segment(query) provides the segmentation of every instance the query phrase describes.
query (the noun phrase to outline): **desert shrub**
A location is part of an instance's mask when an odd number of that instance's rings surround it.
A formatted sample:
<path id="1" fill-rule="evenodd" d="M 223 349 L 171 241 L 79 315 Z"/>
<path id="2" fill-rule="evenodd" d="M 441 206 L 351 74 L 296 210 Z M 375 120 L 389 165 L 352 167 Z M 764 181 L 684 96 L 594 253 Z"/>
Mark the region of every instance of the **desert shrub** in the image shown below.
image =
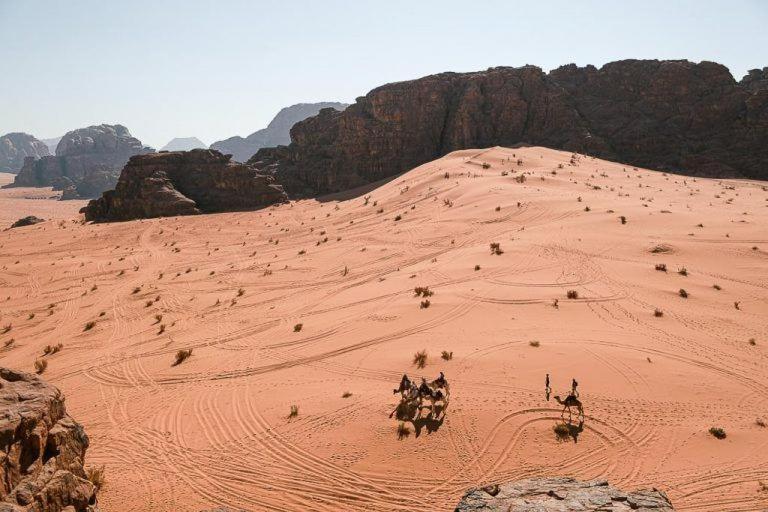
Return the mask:
<path id="1" fill-rule="evenodd" d="M 655 270 L 665 272 L 667 272 L 667 268 L 666 264 L 662 263 L 660 263 L 655 265 Z"/>
<path id="2" fill-rule="evenodd" d="M 712 427 L 709 429 L 709 433 L 713 436 L 718 439 L 724 439 L 727 437 L 724 429 L 719 427 Z"/>
<path id="3" fill-rule="evenodd" d="M 96 323 L 95 321 L 88 321 L 85 325 L 83 330 L 86 331 L 88 331 L 95 327 Z"/>
<path id="4" fill-rule="evenodd" d="M 500 246 L 500 243 L 496 242 L 491 242 L 490 245 L 491 254 L 499 255 L 503 254 L 503 251 Z"/>
<path id="5" fill-rule="evenodd" d="M 757 418 L 754 423 L 758 426 L 762 428 L 766 428 L 767 425 L 765 421 L 761 418 Z"/>
<path id="6" fill-rule="evenodd" d="M 158 332 L 158 335 L 162 334 L 165 332 L 166 326 L 165 324 L 160 324 Z"/>
<path id="7" fill-rule="evenodd" d="M 15 342 L 15 340 L 14 338 L 10 338 L 4 342 L 4 347 L 8 348 L 12 347 Z"/>
<path id="8" fill-rule="evenodd" d="M 756 341 L 755 338 L 750 338 L 748 341 L 751 346 L 755 346 L 756 345 Z"/>
<path id="9" fill-rule="evenodd" d="M 34 367 L 37 374 L 41 374 L 44 373 L 47 368 L 48 364 L 48 361 L 43 359 L 39 359 L 34 362 Z"/>
<path id="10" fill-rule="evenodd" d="M 553 431 L 558 441 L 568 441 L 570 436 L 570 432 L 568 426 L 564 423 L 558 423 L 553 426 Z"/>
<path id="11" fill-rule="evenodd" d="M 246 291 L 242 288 L 239 288 L 237 294 L 238 297 L 243 296 L 245 292 Z"/>
<path id="12" fill-rule="evenodd" d="M 352 393 L 348 391 L 346 391 L 342 394 L 342 398 L 348 398 L 352 396 Z"/>
<path id="13" fill-rule="evenodd" d="M 688 298 L 689 295 L 687 291 L 686 290 L 681 288 L 678 293 L 679 293 L 680 297 L 684 298 Z"/>
<path id="14" fill-rule="evenodd" d="M 682 268 L 678 269 L 678 274 L 682 275 L 683 276 L 688 276 L 688 272 L 686 268 L 684 267 L 680 267 Z"/>
<path id="15" fill-rule="evenodd" d="M 294 332 L 299 332 L 302 330 L 303 326 L 303 324 L 302 323 L 298 323 L 294 325 Z"/>
<path id="16" fill-rule="evenodd" d="M 172 366 L 176 366 L 182 363 L 192 355 L 192 349 L 181 349 L 177 351 L 175 356 L 175 360 Z"/>
<path id="17" fill-rule="evenodd" d="M 474 268 L 475 271 L 479 271 L 481 269 L 480 265 L 478 265 L 476 264 Z"/>
<path id="18" fill-rule="evenodd" d="M 620 219 L 621 224 L 626 224 L 627 222 L 627 221 L 626 217 L 622 215 L 622 216 L 619 217 Z"/>
<path id="19" fill-rule="evenodd" d="M 529 342 L 529 346 L 534 347 L 540 347 L 540 342 L 537 340 L 532 340 L 530 341 Z"/>
<path id="20" fill-rule="evenodd" d="M 299 251 L 298 254 L 298 255 L 302 255 L 306 254 L 306 250 L 303 250 L 303 249 Z"/>
<path id="21" fill-rule="evenodd" d="M 575 290 L 568 290 L 567 293 L 567 298 L 570 299 L 578 299 L 578 292 Z"/>
<path id="22" fill-rule="evenodd" d="M 424 309 L 429 308 L 431 304 L 430 300 L 426 299 L 420 302 L 420 309 Z"/>
<path id="23" fill-rule="evenodd" d="M 526 176 L 523 174 L 519 175 L 514 178 L 517 183 L 524 183 L 526 180 Z"/>
<path id="24" fill-rule="evenodd" d="M 492 166 L 488 163 L 483 162 L 485 163 L 482 164 L 482 168 L 484 169 L 488 169 Z"/>
<path id="25" fill-rule="evenodd" d="M 662 317 L 664 313 L 663 312 L 663 311 L 657 308 L 654 311 L 654 316 L 657 317 Z"/>
<path id="26" fill-rule="evenodd" d="M 154 317 L 156 321 L 155 323 L 160 323 L 162 321 L 163 317 L 163 315 L 161 314 L 156 314 Z"/>
<path id="27" fill-rule="evenodd" d="M 428 357 L 426 350 L 422 350 L 414 354 L 413 359 L 413 364 L 418 368 L 423 368 L 426 366 Z"/>
<path id="28" fill-rule="evenodd" d="M 713 288 L 718 291 L 722 290 L 721 286 L 717 284 L 715 284 L 714 283 Z"/>
<path id="29" fill-rule="evenodd" d="M 297 405 L 291 405 L 290 407 L 290 411 L 288 417 L 289 419 L 297 417 L 299 412 L 299 409 Z"/>
<path id="30" fill-rule="evenodd" d="M 588 206 L 587 205 L 584 209 L 585 212 L 590 212 L 591 210 L 592 209 Z"/>
<path id="31" fill-rule="evenodd" d="M 426 298 L 431 296 L 435 293 L 428 288 L 430 287 L 423 287 L 419 286 L 414 288 L 414 292 L 415 296 L 422 296 Z"/>
<path id="32" fill-rule="evenodd" d="M 402 216 L 398 214 L 399 215 L 395 216 L 394 220 L 396 221 L 400 221 L 402 218 Z"/>
<path id="33" fill-rule="evenodd" d="M 495 206 L 495 211 L 498 212 L 499 212 L 501 208 L 499 207 L 501 206 L 497 206 L 496 208 Z"/>
<path id="34" fill-rule="evenodd" d="M 105 474 L 105 470 L 104 466 L 98 467 L 90 467 L 86 469 L 86 476 L 88 480 L 93 484 L 97 491 L 102 489 L 106 483 Z"/>
<path id="35" fill-rule="evenodd" d="M 447 360 L 452 360 L 453 356 L 453 351 L 447 351 L 443 350 L 441 354 L 441 358 L 444 360 L 449 361 Z"/>
<path id="36" fill-rule="evenodd" d="M 4 334 L 7 333 L 12 330 L 12 324 L 8 323 L 2 328 L 2 332 L 0 333 Z"/>

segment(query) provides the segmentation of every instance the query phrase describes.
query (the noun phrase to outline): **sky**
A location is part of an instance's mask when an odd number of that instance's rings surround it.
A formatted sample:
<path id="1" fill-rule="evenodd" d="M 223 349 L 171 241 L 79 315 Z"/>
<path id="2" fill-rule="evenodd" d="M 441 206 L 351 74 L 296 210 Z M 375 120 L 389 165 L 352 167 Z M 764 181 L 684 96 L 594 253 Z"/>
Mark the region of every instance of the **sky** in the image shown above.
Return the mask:
<path id="1" fill-rule="evenodd" d="M 102 123 L 123 124 L 144 143 L 159 148 L 175 137 L 196 136 L 208 144 L 234 135 L 246 135 L 265 126 L 282 107 L 301 102 L 332 101 L 352 102 L 376 86 L 445 71 L 474 71 L 496 66 L 536 65 L 547 71 L 567 63 L 600 65 L 615 60 L 633 58 L 708 60 L 724 63 L 738 81 L 750 69 L 768 67 L 768 1 L 761 0 L 624 2 L 579 0 L 518 1 L 388 0 L 370 1 L 122 0 L 0 0 L 0 133 L 23 131 L 42 139 L 60 136 L 72 129 Z"/>

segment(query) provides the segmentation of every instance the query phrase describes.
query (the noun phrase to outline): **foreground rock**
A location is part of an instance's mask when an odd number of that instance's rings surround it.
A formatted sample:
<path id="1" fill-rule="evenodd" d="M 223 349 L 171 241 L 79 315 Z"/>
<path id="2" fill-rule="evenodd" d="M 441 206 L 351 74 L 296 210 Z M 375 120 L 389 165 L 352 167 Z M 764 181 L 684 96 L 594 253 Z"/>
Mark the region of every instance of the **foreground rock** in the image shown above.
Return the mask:
<path id="1" fill-rule="evenodd" d="M 13 228 L 28 226 L 44 222 L 44 219 L 39 218 L 35 216 L 28 216 L 20 219 L 13 223 L 10 227 Z"/>
<path id="2" fill-rule="evenodd" d="M 726 67 L 710 62 L 630 60 L 609 63 L 601 68 L 567 65 L 547 73 L 534 66 L 494 68 L 475 73 L 444 73 L 415 80 L 385 85 L 372 91 L 342 112 L 323 110 L 318 115 L 296 124 L 291 131 L 292 143 L 287 147 L 261 149 L 249 162 L 275 171 L 288 192 L 314 194 L 338 191 L 390 177 L 455 150 L 496 146 L 512 146 L 519 143 L 576 151 L 644 167 L 702 176 L 768 178 L 768 73 L 755 70 L 742 82 L 736 82 Z"/>
<path id="3" fill-rule="evenodd" d="M 133 156 L 123 170 L 115 189 L 105 192 L 101 198 L 91 201 L 81 211 L 89 221 L 121 221 L 134 219 L 254 209 L 287 201 L 287 197 L 281 186 L 276 185 L 273 177 L 260 174 L 255 167 L 230 161 L 232 155 L 222 155 L 219 151 L 198 149 L 187 152 L 172 152 Z"/>
<path id="4" fill-rule="evenodd" d="M 581 511 L 606 511 L 673 512 L 673 508 L 665 494 L 657 490 L 644 490 L 632 492 L 623 492 L 609 485 L 604 481 L 580 481 L 570 478 L 535 478 L 470 490 L 466 493 L 456 508 L 455 512 L 558 512 Z"/>
<path id="5" fill-rule="evenodd" d="M 48 148 L 45 143 L 28 134 L 22 133 L 10 133 L 0 137 L 0 172 L 11 173 L 15 174 L 20 171 L 26 158 L 36 159 L 50 155 Z"/>
<path id="6" fill-rule="evenodd" d="M 106 124 L 70 131 L 59 141 L 56 151 L 56 156 L 49 156 L 38 159 L 27 157 L 23 166 L 13 183 L 5 187 L 52 187 L 56 190 L 68 190 L 67 198 L 85 198 L 96 197 L 104 191 L 114 187 L 122 168 L 131 156 L 153 152 L 153 148 L 145 147 L 139 140 L 132 136 L 125 126 Z"/>
<path id="7" fill-rule="evenodd" d="M 244 138 L 237 136 L 221 141 L 214 142 L 210 147 L 226 154 L 232 154 L 235 161 L 246 162 L 261 148 L 290 144 L 290 129 L 298 122 L 316 115 L 324 108 L 330 108 L 342 112 L 348 105 L 343 103 L 333 102 L 321 102 L 319 103 L 305 103 L 293 105 L 282 109 L 269 124 L 266 128 L 257 131 Z"/>
<path id="8" fill-rule="evenodd" d="M 4 449 L 0 454 L 0 512 L 57 512 L 65 509 L 83 512 L 96 510 L 96 487 L 85 477 L 84 460 L 89 441 L 81 425 L 67 415 L 63 396 L 59 390 L 33 375 L 0 367 L 0 437 Z"/>

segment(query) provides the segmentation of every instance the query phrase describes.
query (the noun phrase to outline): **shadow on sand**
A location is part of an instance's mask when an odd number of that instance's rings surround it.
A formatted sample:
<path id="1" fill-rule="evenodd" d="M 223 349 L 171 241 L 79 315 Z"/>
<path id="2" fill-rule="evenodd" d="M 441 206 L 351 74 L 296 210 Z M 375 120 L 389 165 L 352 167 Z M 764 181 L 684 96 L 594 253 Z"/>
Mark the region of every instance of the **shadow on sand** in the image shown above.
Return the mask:
<path id="1" fill-rule="evenodd" d="M 584 426 L 584 418 L 579 419 L 578 423 L 569 417 L 567 420 L 563 419 L 562 422 L 555 424 L 553 428 L 554 433 L 558 442 L 565 442 L 572 439 L 574 443 L 578 443 L 578 436 L 583 432 Z"/>
<path id="2" fill-rule="evenodd" d="M 445 418 L 445 411 L 443 406 L 439 405 L 435 405 L 435 410 L 426 416 L 420 416 L 417 403 L 411 402 L 407 403 L 401 402 L 396 409 L 395 416 L 397 419 L 405 424 L 410 423 L 413 427 L 415 437 L 419 437 L 424 429 L 428 435 L 435 432 L 442 426 Z M 398 438 L 402 439 L 406 437 L 398 428 Z"/>

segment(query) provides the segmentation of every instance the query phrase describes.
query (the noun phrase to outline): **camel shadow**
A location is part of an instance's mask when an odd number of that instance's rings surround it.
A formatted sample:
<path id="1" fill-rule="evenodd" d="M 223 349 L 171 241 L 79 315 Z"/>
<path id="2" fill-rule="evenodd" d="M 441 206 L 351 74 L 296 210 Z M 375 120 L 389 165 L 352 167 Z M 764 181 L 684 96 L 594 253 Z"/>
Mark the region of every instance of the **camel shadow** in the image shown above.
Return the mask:
<path id="1" fill-rule="evenodd" d="M 418 405 L 414 403 L 401 403 L 398 406 L 395 412 L 395 417 L 400 421 L 404 423 L 411 423 L 416 437 L 418 438 L 425 429 L 427 434 L 438 431 L 443 424 L 445 417 L 443 405 L 436 405 L 435 410 L 426 416 L 420 416 Z M 398 434 L 399 438 L 402 439 L 402 435 Z"/>
<path id="2" fill-rule="evenodd" d="M 554 433 L 558 442 L 566 442 L 572 439 L 574 443 L 577 443 L 579 435 L 584 431 L 584 419 L 580 418 L 577 425 L 569 416 L 568 420 L 563 419 L 563 421 L 554 425 L 553 428 Z"/>

